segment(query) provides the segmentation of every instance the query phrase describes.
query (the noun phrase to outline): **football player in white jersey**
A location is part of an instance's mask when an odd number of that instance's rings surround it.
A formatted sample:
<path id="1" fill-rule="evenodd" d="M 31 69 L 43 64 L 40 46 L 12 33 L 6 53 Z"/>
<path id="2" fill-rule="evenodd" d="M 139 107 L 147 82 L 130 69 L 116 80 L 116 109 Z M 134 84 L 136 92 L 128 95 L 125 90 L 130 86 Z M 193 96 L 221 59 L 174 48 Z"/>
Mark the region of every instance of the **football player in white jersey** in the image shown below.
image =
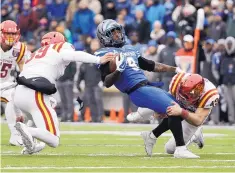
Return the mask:
<path id="1" fill-rule="evenodd" d="M 80 51 L 75 51 L 73 46 L 70 43 L 66 42 L 64 36 L 58 32 L 49 32 L 42 37 L 41 43 L 42 47 L 36 51 L 25 61 L 24 68 L 17 79 L 18 85 L 15 92 L 14 101 L 19 108 L 30 118 L 32 119 L 36 127 L 29 127 L 18 121 L 15 126 L 21 135 L 25 147 L 22 151 L 23 154 L 32 154 L 40 151 L 45 147 L 45 143 L 34 143 L 33 138 L 39 139 L 47 144 L 51 147 L 57 147 L 59 144 L 60 131 L 58 125 L 57 115 L 50 103 L 50 95 L 56 92 L 55 84 L 57 79 L 62 76 L 67 65 L 72 61 L 78 61 L 88 63 L 93 63 L 102 64 L 112 60 L 116 55 L 112 53 L 108 53 L 101 57 L 94 56 L 90 54 Z"/>
<path id="2" fill-rule="evenodd" d="M 20 30 L 15 22 L 10 20 L 8 20 L 1 23 L 0 30 L 1 34 L 0 38 L 1 46 L 0 45 L 1 53 L 0 65 L 1 71 L 0 77 L 1 81 L 1 103 L 3 102 L 7 103 L 6 106 L 5 113 L 9 129 L 10 129 L 11 135 L 10 139 L 9 141 L 11 145 L 18 145 L 16 146 L 22 145 L 22 141 L 20 136 L 16 130 L 14 126 L 16 122 L 16 113 L 18 117 L 22 116 L 21 111 L 16 108 L 13 102 L 12 97 L 13 94 L 15 89 L 16 83 L 15 84 L 14 79 L 10 74 L 12 70 L 14 70 L 17 65 L 22 72 L 25 57 L 26 57 L 28 52 L 27 49 L 26 45 L 23 43 L 19 42 L 20 36 Z"/>
<path id="3" fill-rule="evenodd" d="M 173 103 L 173 106 L 168 107 L 167 112 L 168 116 L 182 116 L 183 135 L 185 143 L 189 144 L 194 136 L 195 133 L 198 129 L 204 122 L 209 115 L 213 107 L 217 104 L 219 99 L 219 95 L 217 90 L 215 86 L 207 79 L 197 74 L 182 73 L 178 73 L 173 77 L 169 87 L 169 93 L 176 98 L 177 103 Z M 167 117 L 166 115 L 165 118 L 159 126 L 150 132 L 143 132 L 142 136 L 145 142 L 146 151 L 148 155 L 152 155 L 152 150 L 156 142 L 156 139 L 163 133 L 168 130 L 166 121 Z M 133 121 L 140 121 L 148 118 L 155 113 L 151 110 L 144 108 L 139 108 L 137 112 L 132 113 L 127 116 L 128 120 Z M 165 144 L 165 149 L 168 154 L 174 154 L 175 157 L 179 156 L 176 150 L 177 148 L 173 137 Z M 203 147 L 203 143 L 202 141 L 199 143 L 199 147 Z M 199 137 L 202 137 L 199 128 Z"/>

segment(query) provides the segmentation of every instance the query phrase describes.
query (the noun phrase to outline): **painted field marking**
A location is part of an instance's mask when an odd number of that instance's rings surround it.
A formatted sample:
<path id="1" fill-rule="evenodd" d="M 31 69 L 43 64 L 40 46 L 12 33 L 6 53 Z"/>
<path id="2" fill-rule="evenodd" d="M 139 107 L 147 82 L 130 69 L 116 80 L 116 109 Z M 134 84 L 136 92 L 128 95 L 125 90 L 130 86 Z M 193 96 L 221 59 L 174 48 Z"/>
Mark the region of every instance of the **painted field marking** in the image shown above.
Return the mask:
<path id="1" fill-rule="evenodd" d="M 20 170 L 37 169 L 164 169 L 181 168 L 187 169 L 198 168 L 216 169 L 219 168 L 235 168 L 235 166 L 150 166 L 152 167 L 146 166 L 139 166 L 133 167 L 135 166 L 128 167 L 114 166 L 110 166 L 104 167 L 106 166 L 98 167 L 87 167 L 83 166 L 65 167 L 57 167 L 53 166 L 49 167 L 12 167 L 8 166 L 10 167 L 4 167 L 0 169 L 5 170 L 17 170 L 22 169 Z"/>

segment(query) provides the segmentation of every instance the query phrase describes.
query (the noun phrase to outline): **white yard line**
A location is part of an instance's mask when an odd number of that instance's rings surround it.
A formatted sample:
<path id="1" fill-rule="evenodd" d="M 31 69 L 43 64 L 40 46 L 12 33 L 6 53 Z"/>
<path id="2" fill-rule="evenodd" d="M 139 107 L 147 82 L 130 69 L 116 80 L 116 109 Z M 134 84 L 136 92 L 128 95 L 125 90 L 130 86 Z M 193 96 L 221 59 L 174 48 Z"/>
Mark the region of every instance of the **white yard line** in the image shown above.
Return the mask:
<path id="1" fill-rule="evenodd" d="M 182 168 L 186 169 L 199 168 L 213 169 L 222 168 L 235 168 L 235 166 L 135 166 L 128 167 L 122 166 L 110 166 L 104 167 L 106 166 L 98 167 L 89 167 L 83 166 L 65 167 L 58 167 L 54 166 L 48 167 L 12 167 L 8 166 L 10 167 L 4 167 L 0 169 L 5 170 L 20 170 L 37 169 L 71 169 L 165 169 Z"/>
<path id="2" fill-rule="evenodd" d="M 62 131 L 59 133 L 68 135 L 72 134 L 70 135 L 77 134 L 98 134 L 113 135 L 130 136 L 140 136 L 140 133 L 142 132 L 132 131 Z M 204 133 L 205 138 L 206 137 L 208 137 L 229 136 L 225 134 L 211 133 Z M 169 133 L 165 133 L 161 136 L 170 137 L 173 135 Z"/>
<path id="3" fill-rule="evenodd" d="M 145 157 L 145 154 L 143 153 L 122 153 L 118 154 L 106 153 L 89 153 L 85 154 L 81 153 L 73 154 L 75 153 L 38 153 L 34 155 L 47 156 L 79 156 L 91 156 L 91 157 L 95 156 L 99 157 L 100 156 L 125 156 L 129 157 L 136 156 L 140 156 Z M 235 155 L 235 153 L 196 153 L 199 155 Z M 1 152 L 1 155 L 4 156 L 10 156 L 21 155 L 23 154 L 14 153 L 17 151 L 8 151 L 6 152 Z M 163 155 L 165 155 L 171 157 L 171 155 L 164 153 L 153 153 L 154 156 Z"/>

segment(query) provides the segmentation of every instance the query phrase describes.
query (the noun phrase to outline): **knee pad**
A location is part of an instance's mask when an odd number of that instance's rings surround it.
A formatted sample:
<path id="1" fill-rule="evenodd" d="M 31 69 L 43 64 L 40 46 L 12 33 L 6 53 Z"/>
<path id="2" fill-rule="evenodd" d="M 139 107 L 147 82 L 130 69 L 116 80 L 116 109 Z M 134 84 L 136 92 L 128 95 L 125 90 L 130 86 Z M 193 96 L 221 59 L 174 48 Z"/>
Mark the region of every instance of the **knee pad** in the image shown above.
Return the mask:
<path id="1" fill-rule="evenodd" d="M 174 154 L 176 146 L 175 142 L 173 137 L 170 139 L 169 140 L 165 145 L 165 152 L 168 154 Z"/>

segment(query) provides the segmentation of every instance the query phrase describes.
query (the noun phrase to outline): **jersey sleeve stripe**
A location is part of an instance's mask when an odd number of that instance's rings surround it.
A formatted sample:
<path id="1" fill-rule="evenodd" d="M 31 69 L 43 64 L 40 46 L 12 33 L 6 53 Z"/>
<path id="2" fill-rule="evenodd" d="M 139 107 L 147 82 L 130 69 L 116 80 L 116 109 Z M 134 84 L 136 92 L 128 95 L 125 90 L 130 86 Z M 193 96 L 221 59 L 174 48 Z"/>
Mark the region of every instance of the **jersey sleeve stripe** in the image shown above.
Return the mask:
<path id="1" fill-rule="evenodd" d="M 6 103 L 9 101 L 5 98 L 3 97 L 0 98 L 1 100 L 0 101 Z"/>
<path id="2" fill-rule="evenodd" d="M 208 100 L 213 96 L 217 94 L 218 94 L 218 93 L 217 89 L 211 89 L 213 90 L 209 90 L 203 97 L 200 102 L 199 107 L 202 108 L 203 108 Z"/>
<path id="3" fill-rule="evenodd" d="M 60 43 L 60 44 L 57 51 L 59 52 L 62 47 L 64 43 Z"/>
<path id="4" fill-rule="evenodd" d="M 184 75 L 184 73 L 180 73 L 179 75 L 175 80 L 172 86 L 172 92 L 171 92 L 173 95 L 174 97 L 176 94 L 176 90 L 178 85 L 182 79 Z"/>
<path id="5" fill-rule="evenodd" d="M 25 53 L 25 51 L 26 47 L 24 43 L 21 43 L 20 53 L 18 57 L 17 58 L 16 62 L 19 63 L 22 59 Z"/>

